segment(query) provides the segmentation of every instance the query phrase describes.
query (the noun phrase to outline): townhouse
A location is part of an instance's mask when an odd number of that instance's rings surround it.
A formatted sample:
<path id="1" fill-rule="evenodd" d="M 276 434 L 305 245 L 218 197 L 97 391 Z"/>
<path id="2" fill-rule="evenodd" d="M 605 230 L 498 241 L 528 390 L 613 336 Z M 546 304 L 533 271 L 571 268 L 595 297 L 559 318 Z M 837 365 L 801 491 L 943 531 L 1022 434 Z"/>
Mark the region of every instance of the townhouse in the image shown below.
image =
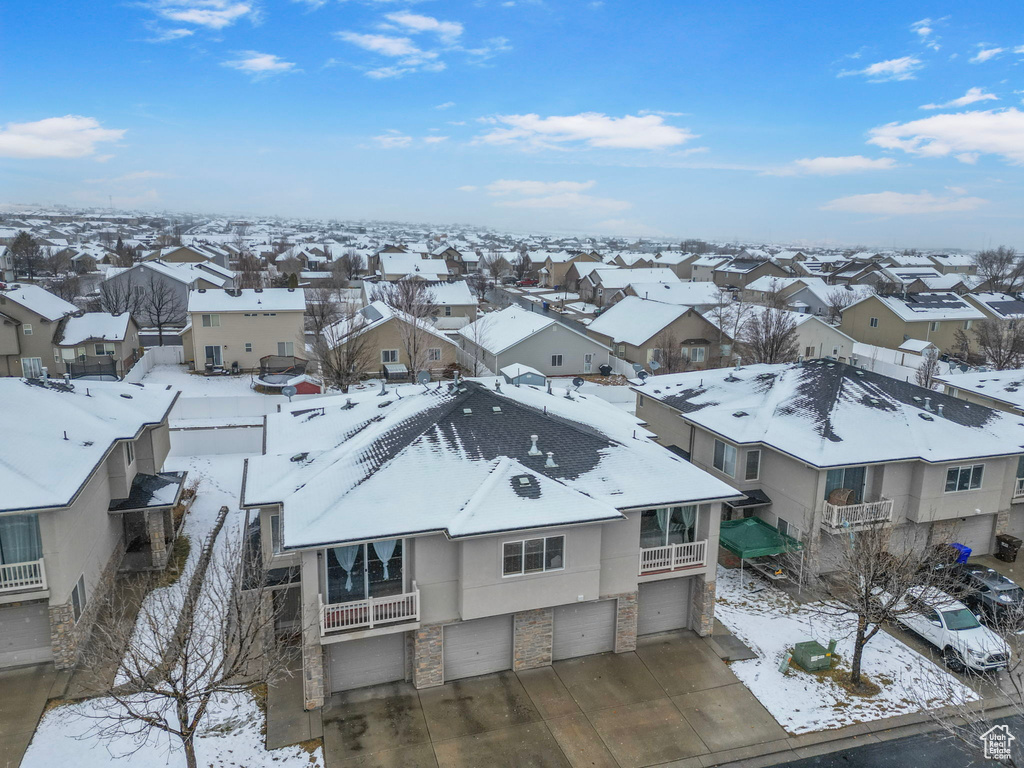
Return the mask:
<path id="1" fill-rule="evenodd" d="M 557 252 L 534 252 L 528 253 L 532 261 L 539 261 L 543 258 L 543 265 L 537 270 L 541 286 L 549 288 L 559 288 L 565 283 L 566 276 L 571 264 L 578 262 L 601 262 L 600 256 L 593 252 L 579 252 L 559 251 Z"/>
<path id="2" fill-rule="evenodd" d="M 673 271 L 662 268 L 604 268 L 594 270 L 580 281 L 578 288 L 581 299 L 601 307 L 611 306 L 625 295 L 625 291 L 631 283 L 660 284 L 671 284 L 681 282 Z"/>
<path id="3" fill-rule="evenodd" d="M 681 453 L 697 466 L 730 484 L 749 498 L 742 514 L 754 514 L 806 544 L 814 571 L 828 571 L 830 553 L 851 529 L 883 521 L 894 524 L 908 547 L 960 541 L 978 554 L 991 552 L 996 533 L 1024 534 L 1024 430 L 1016 417 L 832 360 L 813 360 L 793 364 L 752 366 L 655 377 L 637 389 L 637 413 L 661 444 Z"/>
<path id="4" fill-rule="evenodd" d="M 988 319 L 997 320 L 1015 321 L 1024 318 L 1024 301 L 1009 294 L 998 292 L 977 292 L 968 294 L 964 297 L 968 303 L 981 310 Z"/>
<path id="5" fill-rule="evenodd" d="M 53 334 L 55 373 L 60 374 L 67 372 L 73 378 L 86 378 L 121 379 L 142 355 L 138 326 L 128 313 L 115 314 L 101 312 L 78 313 L 64 318 L 57 323 Z"/>
<path id="6" fill-rule="evenodd" d="M 427 258 L 418 253 L 391 253 L 383 252 L 378 255 L 379 266 L 376 274 L 385 281 L 390 282 L 401 280 L 418 280 L 434 282 L 444 281 L 448 279 L 450 274 L 446 261 L 439 259 L 433 259 Z"/>
<path id="7" fill-rule="evenodd" d="M 839 329 L 859 342 L 895 349 L 909 339 L 932 342 L 944 352 L 954 351 L 961 354 L 974 348 L 975 342 L 971 329 L 974 323 L 987 317 L 982 311 L 954 293 L 936 292 L 923 292 L 904 296 L 868 296 L 842 309 Z"/>
<path id="8" fill-rule="evenodd" d="M 1024 369 L 1008 369 L 997 371 L 972 371 L 936 377 L 943 386 L 945 394 L 987 407 L 1017 415 L 1024 414 Z"/>
<path id="9" fill-rule="evenodd" d="M 769 259 L 760 259 L 740 256 L 714 268 L 712 274 L 712 281 L 721 287 L 742 290 L 750 283 L 762 277 L 787 277 L 789 273 Z"/>
<path id="10" fill-rule="evenodd" d="M 24 283 L 20 284 L 13 283 L 0 287 L 0 376 L 39 378 L 45 368 L 51 369 L 62 359 L 59 351 L 55 351 L 53 340 L 55 331 L 60 321 L 79 311 L 76 306 L 48 292 L 36 285 Z M 63 374 L 63 365 L 58 365 L 54 373 Z"/>
<path id="11" fill-rule="evenodd" d="M 314 412 L 297 406 L 267 417 L 266 454 L 246 460 L 241 505 L 254 514 L 249 536 L 259 544 L 265 569 L 287 568 L 298 575 L 279 602 L 295 611 L 285 621 L 301 628 L 305 708 L 318 708 L 329 693 L 396 680 L 410 680 L 418 689 L 506 669 L 526 670 L 578 655 L 634 650 L 637 636 L 686 627 L 707 635 L 713 620 L 718 521 L 723 500 L 741 498 L 729 485 L 655 445 L 634 418 L 597 398 L 498 383 L 458 382 L 442 390 L 407 387 L 383 400 L 375 395 L 320 399 Z"/>
<path id="12" fill-rule="evenodd" d="M 11 439 L 0 440 L 0 650 L 0 667 L 52 661 L 60 670 L 74 665 L 119 570 L 160 570 L 167 564 L 175 532 L 172 509 L 179 504 L 185 474 L 162 472 L 169 445 L 167 418 L 178 393 L 159 388 L 100 382 L 27 381 L 0 378 L 0 402 L 4 403 L 4 429 Z"/>

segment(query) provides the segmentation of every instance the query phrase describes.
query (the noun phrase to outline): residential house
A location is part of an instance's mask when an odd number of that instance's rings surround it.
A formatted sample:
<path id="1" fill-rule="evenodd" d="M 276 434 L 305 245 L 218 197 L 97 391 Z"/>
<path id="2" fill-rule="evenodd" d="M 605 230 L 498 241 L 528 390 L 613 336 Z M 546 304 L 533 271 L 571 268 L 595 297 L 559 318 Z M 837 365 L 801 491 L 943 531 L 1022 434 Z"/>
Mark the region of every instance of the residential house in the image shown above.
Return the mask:
<path id="1" fill-rule="evenodd" d="M 582 300 L 603 307 L 610 306 L 623 297 L 627 288 L 631 283 L 662 284 L 669 284 L 681 282 L 673 271 L 662 268 L 617 268 L 609 269 L 604 268 L 595 270 L 580 280 L 579 293 Z"/>
<path id="2" fill-rule="evenodd" d="M 655 300 L 664 303 L 691 306 L 700 310 L 709 309 L 723 302 L 732 300 L 730 294 L 724 294 L 720 288 L 711 282 L 666 282 L 662 283 L 632 282 L 623 291 L 624 296 L 635 296 L 645 299 Z"/>
<path id="3" fill-rule="evenodd" d="M 548 251 L 542 254 L 530 253 L 531 261 L 543 255 L 543 265 L 538 271 L 541 286 L 549 288 L 559 288 L 564 284 L 570 265 L 576 262 L 601 262 L 601 258 L 595 253 L 561 251 L 553 252 Z"/>
<path id="4" fill-rule="evenodd" d="M 765 276 L 749 283 L 745 290 L 745 299 L 760 304 L 767 304 L 775 293 L 786 307 L 797 312 L 826 316 L 830 315 L 832 302 L 829 296 L 834 292 L 843 290 L 843 286 L 838 287 L 829 285 L 821 278 L 807 277 L 785 277 Z"/>
<path id="5" fill-rule="evenodd" d="M 435 282 L 448 280 L 450 273 L 445 260 L 425 258 L 418 253 L 380 253 L 378 257 L 380 265 L 377 273 L 383 281 L 392 282 L 403 280 L 418 280 Z"/>
<path id="6" fill-rule="evenodd" d="M 597 261 L 577 261 L 571 263 L 568 268 L 563 279 L 562 288 L 572 292 L 579 292 L 581 281 L 590 275 L 596 270 L 606 270 L 616 268 L 608 264 Z"/>
<path id="7" fill-rule="evenodd" d="M 160 261 L 166 263 L 190 263 L 197 264 L 211 262 L 224 269 L 228 269 L 229 252 L 225 249 L 207 244 L 194 243 L 190 245 L 172 246 L 157 249 L 148 253 L 143 257 L 143 261 Z"/>
<path id="8" fill-rule="evenodd" d="M 300 575 L 280 603 L 296 607 L 292 625 L 302 627 L 302 676 L 306 709 L 318 708 L 332 692 L 407 679 L 418 689 L 503 670 L 540 668 L 560 659 L 635 649 L 638 635 L 688 628 L 706 636 L 712 628 L 719 512 L 723 500 L 739 497 L 730 486 L 655 445 L 634 418 L 598 398 L 497 383 L 494 389 L 470 380 L 443 389 L 408 387 L 383 399 L 374 393 L 318 400 L 317 419 L 297 418 L 293 408 L 267 417 L 266 454 L 246 460 L 241 505 L 259 518 L 250 525 L 267 569 L 292 568 Z"/>
<path id="9" fill-rule="evenodd" d="M 234 289 L 222 290 L 198 289 L 188 294 L 188 323 L 181 333 L 186 361 L 197 367 L 230 368 L 246 371 L 260 370 L 262 359 L 268 357 L 305 358 L 305 295 L 303 289 L 283 288 L 266 289 Z"/>
<path id="10" fill-rule="evenodd" d="M 74 379 L 83 378 L 97 380 L 117 380 L 123 378 L 141 356 L 141 349 L 138 326 L 128 313 L 115 314 L 100 312 L 80 313 L 63 318 L 56 324 L 53 335 L 54 355 L 54 375 L 61 375 L 66 372 Z"/>
<path id="11" fill-rule="evenodd" d="M 931 341 L 944 352 L 954 351 L 962 355 L 965 342 L 969 351 L 974 345 L 972 324 L 987 317 L 982 311 L 955 293 L 912 293 L 904 296 L 868 296 L 843 309 L 839 329 L 859 342 L 895 349 L 909 339 Z"/>
<path id="12" fill-rule="evenodd" d="M 169 446 L 167 417 L 178 393 L 164 389 L 103 382 L 66 383 L 61 380 L 40 381 L 30 386 L 18 379 L 0 379 L 0 399 L 4 404 L 4 429 L 17 439 L 0 440 L 0 655 L 0 667 L 52 662 L 61 670 L 75 665 L 119 569 L 161 569 L 166 565 L 174 535 L 171 511 L 180 501 L 184 473 L 162 473 Z"/>
<path id="13" fill-rule="evenodd" d="M 449 283 L 431 283 L 428 288 L 430 301 L 438 307 L 432 324 L 435 329 L 441 331 L 449 331 L 456 330 L 472 322 L 477 318 L 478 302 L 465 280 L 459 280 Z M 379 284 L 364 282 L 362 292 L 364 305 L 381 299 L 381 289 Z"/>
<path id="14" fill-rule="evenodd" d="M 691 264 L 691 280 L 695 282 L 713 282 L 715 271 L 731 261 L 731 258 L 727 256 L 709 255 L 704 255 L 695 260 Z"/>
<path id="15" fill-rule="evenodd" d="M 662 444 L 682 453 L 698 467 L 726 481 L 748 496 L 734 514 L 757 516 L 808 546 L 810 572 L 830 570 L 831 557 L 841 540 L 859 527 L 883 521 L 896 525 L 902 545 L 923 549 L 937 543 L 961 542 L 979 554 L 991 553 L 996 533 L 1024 534 L 1024 463 L 1019 418 L 839 362 L 814 360 L 795 364 L 746 366 L 742 368 L 660 376 L 637 389 L 637 414 Z"/>
<path id="16" fill-rule="evenodd" d="M 935 377 L 942 383 L 947 395 L 1016 415 L 1024 414 L 1024 369 L 1009 369 L 998 371 L 971 371 Z"/>
<path id="17" fill-rule="evenodd" d="M 787 271 L 770 260 L 738 257 L 719 266 L 713 270 L 712 277 L 713 282 L 723 288 L 745 289 L 748 284 L 764 276 L 785 277 L 790 275 Z"/>
<path id="18" fill-rule="evenodd" d="M 605 345 L 543 313 L 534 312 L 515 305 L 483 316 L 475 322 L 458 330 L 458 342 L 460 349 L 460 363 L 474 369 L 473 362 L 479 362 L 491 372 L 496 372 L 508 365 L 517 363 L 529 366 L 548 376 L 568 376 L 596 373 L 601 365 L 608 365 L 610 349 Z"/>
<path id="19" fill-rule="evenodd" d="M 54 346 L 54 333 L 59 323 L 65 318 L 80 311 L 76 306 L 50 293 L 36 285 L 24 283 L 12 283 L 0 287 L 0 376 L 40 378 L 45 367 L 57 376 L 65 373 L 63 364 L 54 366 L 61 358 Z"/>
<path id="20" fill-rule="evenodd" d="M 14 257 L 9 247 L 5 245 L 0 245 L 0 282 L 12 282 L 16 279 Z"/>
<path id="21" fill-rule="evenodd" d="M 681 280 L 687 281 L 692 279 L 692 264 L 701 257 L 697 254 L 678 251 L 664 251 L 657 253 L 651 266 L 671 269 Z"/>
<path id="22" fill-rule="evenodd" d="M 968 294 L 964 297 L 968 302 L 982 311 L 988 319 L 997 320 L 1017 321 L 1024 318 L 1024 301 L 1008 294 L 995 292 L 978 292 Z"/>

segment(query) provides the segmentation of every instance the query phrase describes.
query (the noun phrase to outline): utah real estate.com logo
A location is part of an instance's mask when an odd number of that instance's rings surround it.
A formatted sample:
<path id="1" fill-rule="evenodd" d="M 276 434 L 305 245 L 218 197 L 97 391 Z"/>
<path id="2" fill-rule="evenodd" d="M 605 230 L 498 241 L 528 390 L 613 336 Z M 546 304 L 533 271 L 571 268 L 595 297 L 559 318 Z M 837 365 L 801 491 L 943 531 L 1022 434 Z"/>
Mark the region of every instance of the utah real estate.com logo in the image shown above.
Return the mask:
<path id="1" fill-rule="evenodd" d="M 1015 739 L 1007 725 L 996 725 L 980 736 L 984 749 L 984 757 L 989 760 L 1000 761 L 1007 761 L 1011 759 L 1012 743 Z"/>

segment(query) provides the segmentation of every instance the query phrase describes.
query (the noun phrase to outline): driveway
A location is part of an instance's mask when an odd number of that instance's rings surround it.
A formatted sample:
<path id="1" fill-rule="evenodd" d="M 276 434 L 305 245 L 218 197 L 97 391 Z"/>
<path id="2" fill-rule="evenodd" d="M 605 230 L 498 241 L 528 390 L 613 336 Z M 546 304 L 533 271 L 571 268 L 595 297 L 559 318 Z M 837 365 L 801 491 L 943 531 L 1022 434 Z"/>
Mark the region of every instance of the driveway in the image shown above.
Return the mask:
<path id="1" fill-rule="evenodd" d="M 0 730 L 0 768 L 18 768 L 33 735 L 58 676 L 52 664 L 41 664 L 0 671 Z"/>
<path id="2" fill-rule="evenodd" d="M 742 684 L 705 640 L 688 631 L 642 638 L 635 653 L 597 655 L 555 662 L 552 666 L 517 673 L 509 671 L 417 691 L 408 683 L 395 683 L 330 696 L 322 711 L 325 757 L 328 768 L 420 766 L 512 768 L 523 766 L 548 767 L 637 768 L 785 739 L 787 734 Z"/>

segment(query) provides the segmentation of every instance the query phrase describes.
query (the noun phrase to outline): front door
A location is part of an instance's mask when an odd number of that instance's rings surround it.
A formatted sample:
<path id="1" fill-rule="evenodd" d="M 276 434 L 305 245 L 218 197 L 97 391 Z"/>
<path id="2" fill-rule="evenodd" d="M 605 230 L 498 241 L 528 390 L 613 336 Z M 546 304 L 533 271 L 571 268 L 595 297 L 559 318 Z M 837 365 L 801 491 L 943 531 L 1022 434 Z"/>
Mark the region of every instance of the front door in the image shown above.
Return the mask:
<path id="1" fill-rule="evenodd" d="M 26 378 L 40 378 L 42 375 L 42 362 L 40 357 L 32 357 L 30 358 L 21 358 L 22 370 L 23 376 Z"/>
<path id="2" fill-rule="evenodd" d="M 593 353 L 588 353 L 584 355 L 584 373 L 588 374 L 592 373 L 593 363 Z"/>
<path id="3" fill-rule="evenodd" d="M 207 363 L 211 363 L 215 366 L 221 366 L 222 362 L 221 347 L 216 345 L 209 345 L 205 347 L 205 359 Z"/>

